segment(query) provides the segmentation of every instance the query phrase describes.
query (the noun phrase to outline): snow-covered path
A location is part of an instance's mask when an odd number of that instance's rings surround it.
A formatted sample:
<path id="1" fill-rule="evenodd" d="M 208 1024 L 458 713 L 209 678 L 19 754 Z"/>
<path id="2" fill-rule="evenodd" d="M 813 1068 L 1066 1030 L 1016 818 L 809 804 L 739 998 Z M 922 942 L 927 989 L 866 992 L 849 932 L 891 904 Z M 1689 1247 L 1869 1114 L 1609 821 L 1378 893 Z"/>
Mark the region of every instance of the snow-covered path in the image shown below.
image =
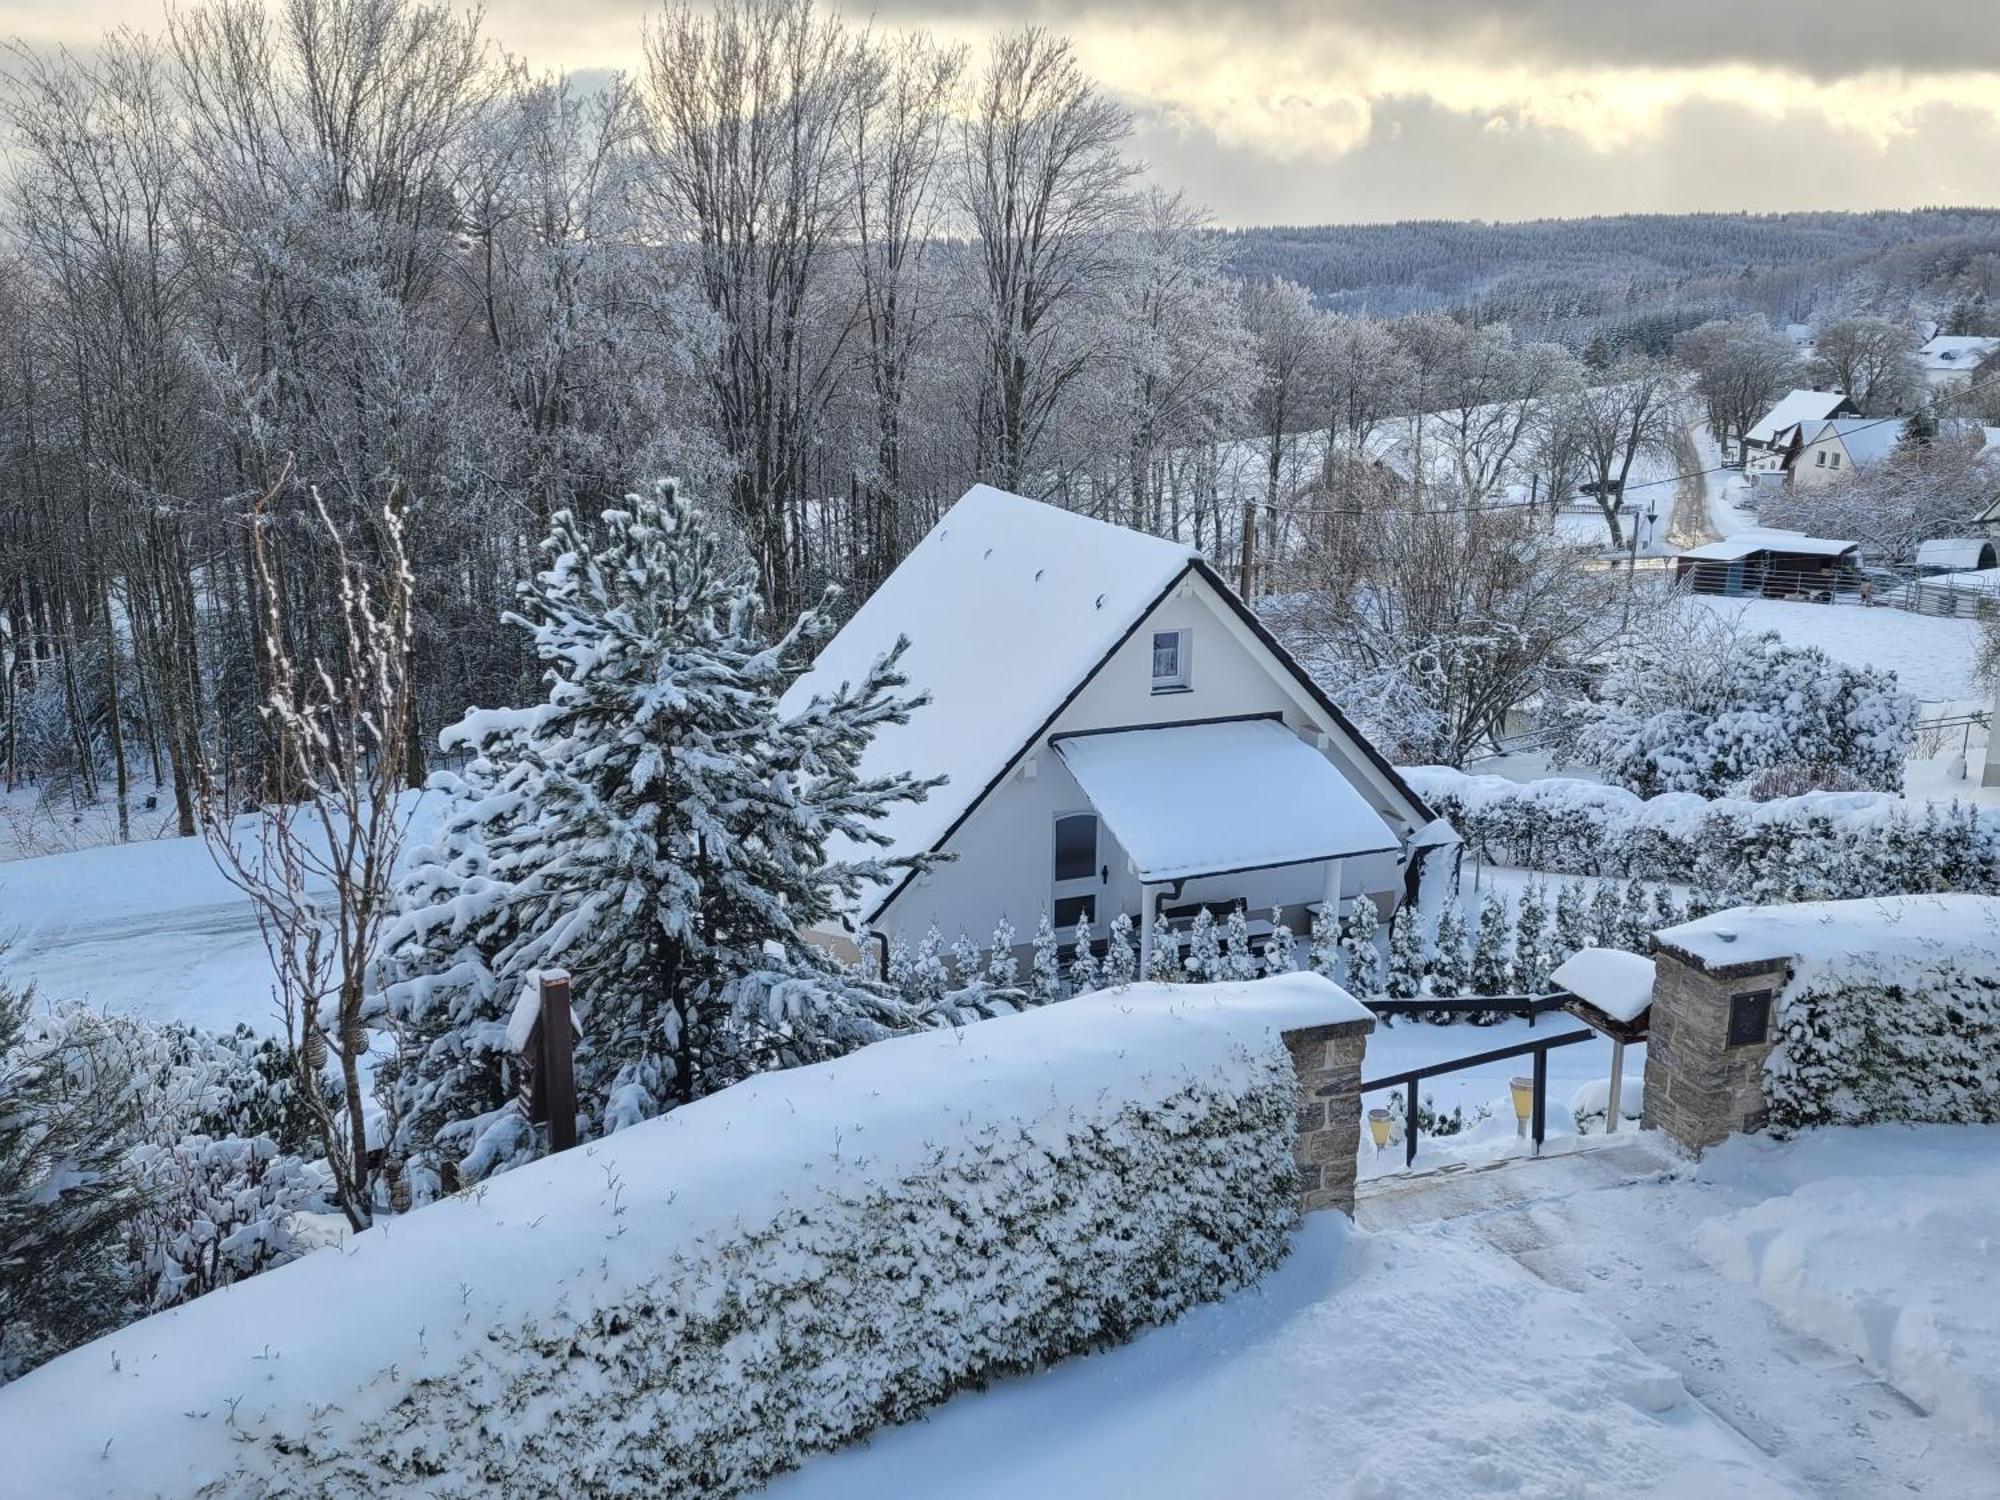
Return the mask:
<path id="1" fill-rule="evenodd" d="M 1497 1170 L 1367 1186 L 1357 1212 L 1360 1224 L 1498 1249 L 1554 1288 L 1576 1293 L 1649 1356 L 1677 1372 L 1691 1397 L 1784 1470 L 1804 1493 L 1833 1496 L 2000 1494 L 2000 1446 L 1975 1440 L 1926 1412 L 1847 1353 L 1788 1325 L 1753 1285 L 1722 1274 L 1701 1249 L 1703 1230 L 1750 1206 L 1784 1197 L 1788 1184 L 1767 1143 L 1736 1141 L 1695 1167 L 1678 1161 L 1650 1132 L 1624 1142 Z M 1811 1142 L 1782 1150 L 1831 1156 L 1833 1149 Z M 1906 1175 L 1921 1157 L 1907 1151 L 1892 1168 Z M 1978 1363 L 1982 1351 L 1960 1349 L 1959 1358 Z"/>

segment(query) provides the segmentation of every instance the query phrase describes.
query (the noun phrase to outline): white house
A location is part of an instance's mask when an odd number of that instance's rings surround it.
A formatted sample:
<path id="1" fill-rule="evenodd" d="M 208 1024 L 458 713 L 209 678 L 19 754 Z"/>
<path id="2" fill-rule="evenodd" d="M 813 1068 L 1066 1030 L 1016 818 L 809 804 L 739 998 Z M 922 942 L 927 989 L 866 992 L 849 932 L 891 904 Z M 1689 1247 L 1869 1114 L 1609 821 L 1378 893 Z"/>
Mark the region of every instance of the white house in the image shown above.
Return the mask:
<path id="1" fill-rule="evenodd" d="M 2000 345 L 2000 338 L 1983 336 L 1937 335 L 1923 344 L 1918 355 L 1928 384 L 1935 389 L 1957 389 L 1969 384 L 1984 362 Z"/>
<path id="2" fill-rule="evenodd" d="M 1454 858 L 1454 838 L 1194 549 L 981 486 L 968 491 L 839 632 L 785 698 L 788 708 L 854 679 L 904 636 L 906 676 L 933 699 L 904 725 L 884 726 L 863 759 L 864 774 L 904 771 L 949 779 L 924 802 L 900 807 L 879 825 L 888 856 L 947 855 L 931 869 L 868 887 L 847 919 L 846 942 L 884 948 L 899 935 L 914 947 L 928 927 L 983 939 L 1005 915 L 1026 943 L 1045 909 L 1066 942 L 1088 921 L 1099 938 L 1120 911 L 1147 932 L 1157 911 L 1187 922 L 1198 905 L 1246 903 L 1259 920 L 1278 905 L 1298 931 L 1324 900 L 1370 898 L 1386 914 L 1433 860 Z"/>
<path id="3" fill-rule="evenodd" d="M 1901 418 L 1840 417 L 1829 420 L 1802 424 L 1797 449 L 1785 462 L 1794 486 L 1813 489 L 1888 457 L 1902 440 L 1905 424 Z"/>
<path id="4" fill-rule="evenodd" d="M 1795 389 L 1787 394 L 1747 431 L 1744 441 L 1746 463 L 1784 452 L 1801 424 L 1815 423 L 1838 416 L 1854 415 L 1857 409 L 1843 392 Z"/>

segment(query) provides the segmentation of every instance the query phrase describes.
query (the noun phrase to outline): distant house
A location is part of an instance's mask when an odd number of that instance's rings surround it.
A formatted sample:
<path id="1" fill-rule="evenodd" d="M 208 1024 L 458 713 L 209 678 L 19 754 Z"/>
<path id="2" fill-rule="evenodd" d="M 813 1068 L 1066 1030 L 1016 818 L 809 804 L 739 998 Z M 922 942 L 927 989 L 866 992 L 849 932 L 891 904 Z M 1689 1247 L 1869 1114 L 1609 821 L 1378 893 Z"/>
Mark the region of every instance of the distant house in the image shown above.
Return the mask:
<path id="1" fill-rule="evenodd" d="M 1761 457 L 1766 458 L 1781 454 L 1796 437 L 1802 424 L 1815 423 L 1836 417 L 1858 415 L 1858 410 L 1843 392 L 1794 389 L 1786 395 L 1749 429 L 1745 436 L 1745 456 L 1746 464 Z"/>
<path id="2" fill-rule="evenodd" d="M 830 946 L 916 945 L 933 923 L 948 941 L 962 932 L 982 941 L 1004 915 L 1025 945 L 1044 911 L 1067 944 L 1086 923 L 1099 940 L 1119 912 L 1148 932 L 1157 912 L 1184 926 L 1204 904 L 1222 913 L 1242 901 L 1260 930 L 1274 907 L 1300 932 L 1324 903 L 1371 899 L 1385 915 L 1414 887 L 1429 857 L 1447 854 L 1455 839 L 1195 549 L 977 485 L 952 508 L 830 642 L 785 698 L 788 710 L 858 677 L 901 637 L 908 637 L 902 669 L 933 700 L 902 725 L 882 726 L 861 770 L 949 777 L 925 802 L 898 807 L 879 826 L 889 856 L 937 854 L 947 862 L 866 886 Z M 879 852 L 841 844 L 837 857 Z"/>
<path id="3" fill-rule="evenodd" d="M 1927 383 L 1934 389 L 1947 390 L 1961 388 L 1970 383 L 1983 363 L 2000 345 L 2000 337 L 1953 335 L 1937 335 L 1923 344 L 1918 353 Z"/>
<path id="4" fill-rule="evenodd" d="M 1877 462 L 1894 452 L 1904 435 L 1905 425 L 1902 418 L 1842 417 L 1799 426 L 1796 443 L 1787 452 L 1784 466 L 1795 486 L 1811 489 Z"/>
<path id="5" fill-rule="evenodd" d="M 1857 542 L 1818 538 L 1796 532 L 1755 528 L 1685 552 L 1675 559 L 1676 580 L 1697 593 L 1831 602 L 1839 593 L 1858 589 L 1862 583 Z"/>

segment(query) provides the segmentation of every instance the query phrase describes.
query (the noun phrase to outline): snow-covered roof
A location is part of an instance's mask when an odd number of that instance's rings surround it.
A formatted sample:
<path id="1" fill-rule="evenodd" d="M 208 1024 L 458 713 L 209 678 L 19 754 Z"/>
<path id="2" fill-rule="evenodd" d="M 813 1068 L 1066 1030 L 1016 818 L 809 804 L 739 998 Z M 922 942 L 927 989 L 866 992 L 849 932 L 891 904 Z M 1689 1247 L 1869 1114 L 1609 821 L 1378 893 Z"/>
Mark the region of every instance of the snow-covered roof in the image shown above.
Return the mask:
<path id="1" fill-rule="evenodd" d="M 1651 1006 L 1656 966 L 1651 958 L 1621 950 L 1593 947 L 1580 949 L 1551 972 L 1551 981 L 1556 987 L 1567 990 L 1616 1021 L 1630 1023 Z"/>
<path id="2" fill-rule="evenodd" d="M 1786 395 L 1749 430 L 1746 441 L 1753 443 L 1769 443 L 1786 430 L 1805 422 L 1829 418 L 1847 399 L 1844 393 L 1836 391 L 1795 390 Z"/>
<path id="3" fill-rule="evenodd" d="M 1057 752 L 1146 883 L 1279 866 L 1398 849 L 1394 833 L 1332 762 L 1276 719 L 1260 718 L 1066 735 L 1054 741 Z"/>
<path id="4" fill-rule="evenodd" d="M 1939 335 L 1928 340 L 1919 351 L 1919 357 L 1926 370 L 1970 370 L 1976 368 L 2000 343 L 2000 337 Z"/>
<path id="5" fill-rule="evenodd" d="M 1915 559 L 1917 567 L 1954 571 L 1973 571 L 1990 567 L 1989 557 L 1995 546 L 1994 540 L 1986 538 L 1940 538 L 1919 543 Z"/>
<path id="6" fill-rule="evenodd" d="M 1810 962 L 1846 959 L 1921 961 L 1942 958 L 1974 946 L 2000 952 L 2000 898 L 1957 894 L 1926 894 L 1732 908 L 1658 932 L 1658 940 L 1713 966 L 1794 958 Z"/>
<path id="7" fill-rule="evenodd" d="M 1904 428 L 1902 419 L 1848 417 L 1831 419 L 1821 424 L 1812 440 L 1817 441 L 1831 432 L 1836 435 L 1852 461 L 1858 465 L 1876 462 L 1892 453 L 1902 439 Z"/>
<path id="8" fill-rule="evenodd" d="M 874 826 L 890 840 L 886 851 L 832 846 L 832 858 L 928 851 L 1197 555 L 1194 548 L 1109 524 L 977 484 L 954 505 L 823 649 L 813 666 L 783 696 L 787 712 L 860 677 L 904 635 L 911 642 L 900 664 L 912 687 L 932 696 L 904 725 L 883 725 L 861 761 L 864 776 L 903 772 L 950 779 L 923 802 L 898 806 Z M 887 892 L 863 892 L 864 912 Z"/>
<path id="9" fill-rule="evenodd" d="M 1812 537 L 1798 532 L 1764 528 L 1757 528 L 1736 533 L 1729 537 L 1691 549 L 1680 555 L 1686 559 L 1700 561 L 1733 561 L 1764 552 L 1825 556 L 1839 556 L 1858 547 L 1855 541 Z"/>

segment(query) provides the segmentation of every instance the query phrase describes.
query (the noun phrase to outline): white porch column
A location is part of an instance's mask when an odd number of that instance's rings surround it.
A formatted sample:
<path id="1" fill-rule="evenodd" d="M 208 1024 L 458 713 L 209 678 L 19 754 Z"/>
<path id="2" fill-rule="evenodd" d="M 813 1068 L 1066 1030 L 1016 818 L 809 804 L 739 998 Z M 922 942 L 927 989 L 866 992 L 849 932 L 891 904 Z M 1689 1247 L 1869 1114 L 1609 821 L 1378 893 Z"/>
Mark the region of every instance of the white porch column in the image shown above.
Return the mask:
<path id="1" fill-rule="evenodd" d="M 1336 858 L 1326 861 L 1323 872 L 1322 901 L 1331 917 L 1337 921 L 1339 917 L 1344 860 Z"/>
<path id="2" fill-rule="evenodd" d="M 1611 1064 L 1607 1110 L 1606 1134 L 1618 1131 L 1621 1116 L 1622 1092 L 1622 1075 L 1625 1044 L 1623 1040 L 1614 1038 L 1612 1043 Z"/>
<path id="3" fill-rule="evenodd" d="M 1158 888 L 1141 883 L 1141 908 L 1138 976 L 1142 981 L 1151 978 L 1153 958 L 1154 929 L 1158 894 Z"/>

